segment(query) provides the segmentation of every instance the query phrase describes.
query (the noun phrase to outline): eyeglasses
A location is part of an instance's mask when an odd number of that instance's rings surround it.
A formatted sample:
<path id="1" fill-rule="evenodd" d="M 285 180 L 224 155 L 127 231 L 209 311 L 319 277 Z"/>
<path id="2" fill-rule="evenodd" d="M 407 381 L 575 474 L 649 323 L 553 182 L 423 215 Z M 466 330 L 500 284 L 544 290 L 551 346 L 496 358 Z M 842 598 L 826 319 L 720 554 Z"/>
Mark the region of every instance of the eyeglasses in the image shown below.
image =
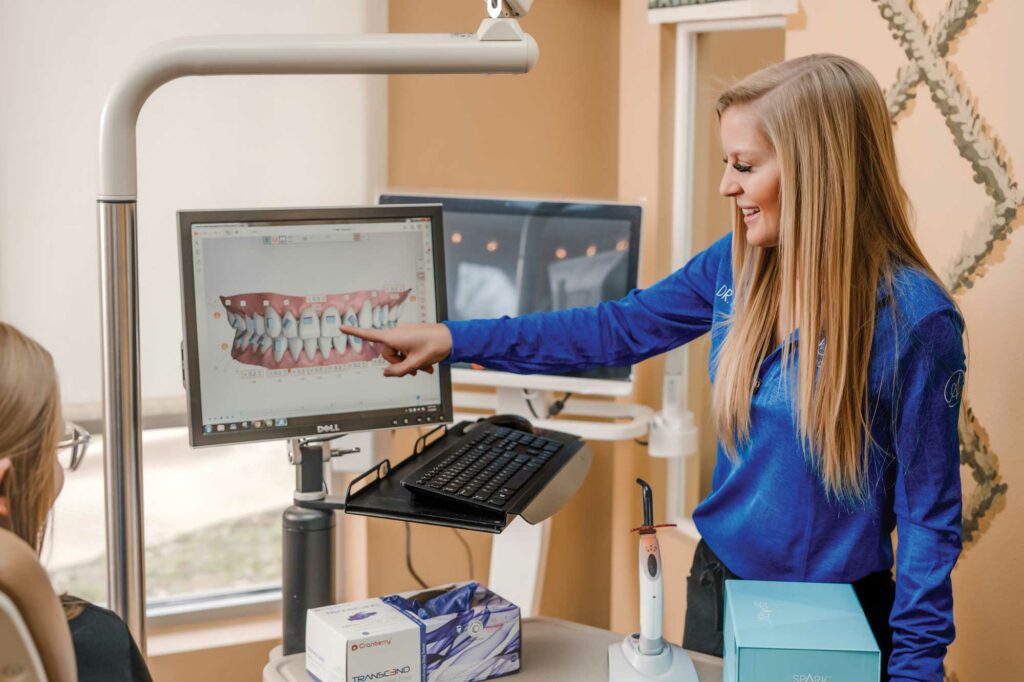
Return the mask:
<path id="1" fill-rule="evenodd" d="M 72 422 L 66 422 L 65 431 L 65 436 L 57 445 L 59 461 L 64 468 L 70 471 L 75 471 L 79 466 L 87 450 L 91 437 L 89 433 L 82 427 Z"/>

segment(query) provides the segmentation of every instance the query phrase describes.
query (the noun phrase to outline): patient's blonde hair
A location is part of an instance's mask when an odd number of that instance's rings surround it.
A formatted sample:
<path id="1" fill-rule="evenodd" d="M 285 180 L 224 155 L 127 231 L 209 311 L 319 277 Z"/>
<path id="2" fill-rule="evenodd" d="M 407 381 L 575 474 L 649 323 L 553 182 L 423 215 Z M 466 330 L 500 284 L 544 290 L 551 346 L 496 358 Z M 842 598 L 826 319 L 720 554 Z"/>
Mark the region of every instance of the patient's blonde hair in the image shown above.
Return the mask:
<path id="1" fill-rule="evenodd" d="M 62 434 L 59 387 L 51 354 L 36 342 L 8 324 L 0 322 L 0 458 L 11 458 L 12 466 L 1 483 L 10 503 L 11 515 L 8 520 L 9 528 L 38 552 L 41 548 L 49 512 L 56 498 L 55 465 L 56 448 Z"/>
<path id="2" fill-rule="evenodd" d="M 0 458 L 10 458 L 11 466 L 0 484 L 0 496 L 8 496 L 10 517 L 0 516 L 0 524 L 16 534 L 36 551 L 37 555 L 41 552 L 50 512 L 57 495 L 55 472 L 57 446 L 63 434 L 59 385 L 52 357 L 41 345 L 9 324 L 0 322 Z M 81 611 L 81 604 L 72 598 L 62 597 L 66 615 L 71 618 Z"/>
<path id="3" fill-rule="evenodd" d="M 798 328 L 803 350 L 796 364 L 795 416 L 805 455 L 811 459 L 830 498 L 862 503 L 867 497 L 865 468 L 870 439 L 867 387 L 879 285 L 891 295 L 894 270 L 901 265 L 914 266 L 941 285 L 913 237 L 910 203 L 899 179 L 890 120 L 878 82 L 864 67 L 847 58 L 822 53 L 787 61 L 756 72 L 725 91 L 716 102 L 719 117 L 732 105 L 749 105 L 757 115 L 764 134 L 774 147 L 780 170 L 780 235 L 778 248 L 758 248 L 747 243 L 739 208 L 733 214 L 733 262 L 735 302 L 729 330 L 718 354 L 713 400 L 718 431 L 727 452 L 735 459 L 737 441 L 748 441 L 751 427 L 750 409 L 755 373 L 774 346 L 779 315 Z M 793 345 L 790 338 L 782 346 L 783 377 L 787 382 L 793 371 Z"/>

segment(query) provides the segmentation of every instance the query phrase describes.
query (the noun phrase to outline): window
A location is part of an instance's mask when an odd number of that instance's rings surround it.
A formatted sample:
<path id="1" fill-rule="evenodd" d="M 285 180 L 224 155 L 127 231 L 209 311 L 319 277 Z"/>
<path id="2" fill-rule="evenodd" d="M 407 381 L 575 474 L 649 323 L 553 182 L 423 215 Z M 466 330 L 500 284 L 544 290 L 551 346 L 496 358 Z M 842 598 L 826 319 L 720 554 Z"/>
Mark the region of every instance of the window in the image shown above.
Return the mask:
<path id="1" fill-rule="evenodd" d="M 281 513 L 291 502 L 295 470 L 288 464 L 284 442 L 257 443 L 198 450 L 189 449 L 186 428 L 147 429 L 143 435 L 144 507 L 147 603 L 151 613 L 163 606 L 186 603 L 189 608 L 202 609 L 211 597 L 276 594 L 281 582 Z M 105 508 L 102 438 L 95 438 L 80 468 L 68 476 L 54 510 L 43 558 L 58 589 L 101 604 L 106 602 Z"/>

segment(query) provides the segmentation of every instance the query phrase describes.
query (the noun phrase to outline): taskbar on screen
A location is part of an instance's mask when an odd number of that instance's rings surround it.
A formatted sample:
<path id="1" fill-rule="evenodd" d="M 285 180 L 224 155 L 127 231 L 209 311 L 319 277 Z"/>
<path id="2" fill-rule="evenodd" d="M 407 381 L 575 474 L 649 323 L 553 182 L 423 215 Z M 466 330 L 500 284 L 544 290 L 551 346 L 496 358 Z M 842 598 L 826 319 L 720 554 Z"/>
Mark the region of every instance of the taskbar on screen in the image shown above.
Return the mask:
<path id="1" fill-rule="evenodd" d="M 209 423 L 203 424 L 203 433 L 208 435 L 244 431 L 269 431 L 296 426 L 296 419 L 284 417 L 265 417 L 250 419 Z M 385 411 L 390 418 L 390 425 L 397 427 L 436 423 L 442 422 L 441 403 L 428 405 L 421 405 Z M 348 415 L 324 415 L 319 417 L 304 417 L 299 420 L 307 426 L 311 422 L 323 422 L 327 425 L 344 420 Z M 330 428 L 323 432 L 328 433 L 336 431 L 340 433 L 342 429 Z"/>

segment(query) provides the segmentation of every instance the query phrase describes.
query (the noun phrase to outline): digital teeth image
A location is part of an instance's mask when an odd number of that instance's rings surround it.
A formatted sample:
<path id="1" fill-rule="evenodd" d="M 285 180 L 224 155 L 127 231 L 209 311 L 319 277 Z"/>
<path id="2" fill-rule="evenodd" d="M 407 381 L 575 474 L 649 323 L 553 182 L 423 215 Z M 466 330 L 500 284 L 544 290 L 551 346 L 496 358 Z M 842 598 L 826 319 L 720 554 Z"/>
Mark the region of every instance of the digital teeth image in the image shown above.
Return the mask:
<path id="1" fill-rule="evenodd" d="M 344 318 L 344 325 L 350 327 L 361 327 L 359 320 L 353 308 L 349 307 L 346 311 Z M 362 339 L 353 336 L 348 339 L 348 343 L 356 352 L 360 352 L 362 345 Z"/>
<path id="2" fill-rule="evenodd" d="M 298 327 L 296 317 L 291 310 L 287 310 L 285 314 L 282 317 L 282 332 L 286 338 L 293 338 L 298 336 Z"/>
<path id="3" fill-rule="evenodd" d="M 276 366 L 280 364 L 284 356 L 287 346 L 287 342 L 286 338 L 282 336 L 279 336 L 273 340 L 273 351 L 272 356 L 273 362 L 273 366 Z"/>
<path id="4" fill-rule="evenodd" d="M 292 359 L 297 362 L 303 347 L 303 340 L 296 337 L 288 338 L 288 346 Z"/>
<path id="5" fill-rule="evenodd" d="M 265 323 L 267 333 L 273 338 L 277 338 L 282 332 L 282 322 L 281 317 L 276 310 L 268 306 L 265 309 Z M 229 311 L 228 313 L 229 317 L 234 314 Z"/>
<path id="6" fill-rule="evenodd" d="M 368 297 L 364 300 L 358 316 L 358 326 L 361 328 L 370 328 L 374 326 L 374 318 L 372 305 Z"/>
<path id="7" fill-rule="evenodd" d="M 225 319 L 234 332 L 234 340 L 230 348 L 231 357 L 241 363 L 260 366 L 271 370 L 329 366 L 373 360 L 381 355 L 374 345 L 343 333 L 340 328 L 346 326 L 374 329 L 394 327 L 400 318 L 404 303 L 411 293 L 411 288 L 403 291 L 366 290 L 341 294 L 297 296 L 265 292 L 221 296 L 220 300 L 226 312 Z"/>

